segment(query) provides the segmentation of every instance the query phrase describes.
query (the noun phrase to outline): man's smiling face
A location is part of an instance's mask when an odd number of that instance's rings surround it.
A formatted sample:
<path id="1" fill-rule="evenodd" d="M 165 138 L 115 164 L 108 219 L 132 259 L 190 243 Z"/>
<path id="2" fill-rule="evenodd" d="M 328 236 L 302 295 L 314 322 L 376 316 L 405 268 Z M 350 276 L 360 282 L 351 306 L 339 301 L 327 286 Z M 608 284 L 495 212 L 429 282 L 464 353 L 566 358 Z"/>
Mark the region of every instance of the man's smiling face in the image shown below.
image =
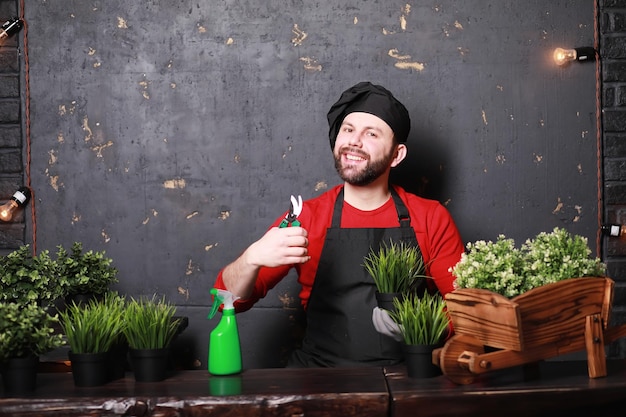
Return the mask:
<path id="1" fill-rule="evenodd" d="M 378 117 L 368 113 L 360 112 L 352 112 L 345 117 L 338 133 L 334 149 L 335 167 L 342 180 L 352 185 L 363 186 L 370 184 L 388 171 L 393 164 L 397 147 L 394 140 L 394 133 L 387 123 Z"/>

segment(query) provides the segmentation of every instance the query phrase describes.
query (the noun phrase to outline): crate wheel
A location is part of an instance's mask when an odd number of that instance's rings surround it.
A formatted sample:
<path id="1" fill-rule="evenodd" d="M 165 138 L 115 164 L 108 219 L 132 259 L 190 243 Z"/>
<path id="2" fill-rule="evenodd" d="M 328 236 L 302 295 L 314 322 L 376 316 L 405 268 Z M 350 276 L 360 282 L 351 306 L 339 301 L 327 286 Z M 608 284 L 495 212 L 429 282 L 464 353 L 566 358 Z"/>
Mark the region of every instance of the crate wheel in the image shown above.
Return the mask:
<path id="1" fill-rule="evenodd" d="M 472 336 L 462 334 L 458 334 L 451 337 L 442 348 L 440 353 L 439 364 L 444 375 L 449 378 L 452 382 L 464 385 L 471 384 L 477 376 L 470 371 L 470 362 L 474 356 L 484 353 L 484 346 L 478 339 Z"/>

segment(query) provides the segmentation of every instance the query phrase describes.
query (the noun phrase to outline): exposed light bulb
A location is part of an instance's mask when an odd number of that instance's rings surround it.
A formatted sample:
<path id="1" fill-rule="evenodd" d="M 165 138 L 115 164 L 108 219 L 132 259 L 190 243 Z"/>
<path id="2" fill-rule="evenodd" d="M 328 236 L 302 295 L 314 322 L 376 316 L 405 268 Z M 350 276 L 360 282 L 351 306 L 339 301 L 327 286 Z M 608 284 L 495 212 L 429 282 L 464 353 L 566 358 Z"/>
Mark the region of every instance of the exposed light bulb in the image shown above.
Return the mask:
<path id="1" fill-rule="evenodd" d="M 594 61 L 596 57 L 596 52 L 594 48 L 590 47 L 584 47 L 569 49 L 559 48 L 554 49 L 553 56 L 554 61 L 557 65 L 562 66 L 572 61 Z"/>
<path id="2" fill-rule="evenodd" d="M 560 66 L 564 65 L 567 63 L 576 59 L 576 52 L 574 49 L 570 49 L 556 48 L 554 51 L 553 56 L 555 63 Z"/>
<path id="3" fill-rule="evenodd" d="M 2 26 L 0 29 L 0 41 L 4 40 L 17 33 L 22 28 L 23 24 L 22 20 L 16 17 L 15 17 L 2 24 Z"/>
<path id="4" fill-rule="evenodd" d="M 14 193 L 10 200 L 0 207 L 0 220 L 7 222 L 11 220 L 18 210 L 27 204 L 30 199 L 30 191 L 27 187 L 22 187 Z"/>

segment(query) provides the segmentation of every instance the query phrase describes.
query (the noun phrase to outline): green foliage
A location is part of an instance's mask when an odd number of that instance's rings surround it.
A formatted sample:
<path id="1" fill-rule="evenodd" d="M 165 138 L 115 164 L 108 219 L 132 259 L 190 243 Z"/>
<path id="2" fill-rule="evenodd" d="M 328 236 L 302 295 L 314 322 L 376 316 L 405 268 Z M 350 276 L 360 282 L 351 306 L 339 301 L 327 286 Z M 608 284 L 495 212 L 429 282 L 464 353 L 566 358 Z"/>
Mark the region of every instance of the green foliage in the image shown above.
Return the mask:
<path id="1" fill-rule="evenodd" d="M 109 291 L 111 285 L 118 282 L 117 276 L 118 270 L 112 266 L 112 259 L 106 257 L 105 251 L 96 251 L 90 250 L 83 253 L 82 243 L 78 242 L 74 242 L 71 248 L 71 254 L 64 248 L 61 245 L 57 246 L 57 264 L 59 276 L 63 278 L 66 295 L 88 294 L 101 295 Z"/>
<path id="2" fill-rule="evenodd" d="M 109 351 L 114 344 L 123 336 L 125 300 L 115 292 L 107 292 L 101 301 L 94 299 L 85 304 L 72 303 L 67 306 L 66 310 L 60 313 L 61 324 L 71 349 L 73 353 L 103 353 Z"/>
<path id="3" fill-rule="evenodd" d="M 520 274 L 524 267 L 524 256 L 516 247 L 513 239 L 508 239 L 503 235 L 499 235 L 496 242 L 477 241 L 467 244 L 467 252 L 462 254 L 461 259 L 453 268 L 452 272 L 456 277 L 455 285 L 459 288 L 480 288 L 501 294 L 508 297 L 512 297 L 520 293 L 523 287 L 523 280 Z"/>
<path id="4" fill-rule="evenodd" d="M 520 249 L 516 248 L 513 240 L 500 235 L 495 243 L 482 241 L 467 244 L 468 251 L 462 255 L 461 260 L 451 269 L 456 278 L 455 285 L 458 288 L 483 288 L 512 298 L 533 288 L 566 279 L 589 276 L 604 276 L 606 268 L 599 258 L 592 258 L 587 239 L 581 236 L 570 234 L 567 230 L 555 227 L 551 233 L 541 232 L 535 238 L 526 240 Z"/>
<path id="5" fill-rule="evenodd" d="M 56 264 L 54 260 L 50 258 L 48 251 L 43 251 L 34 257 L 28 245 L 24 245 L 0 259 L 0 302 L 13 302 L 24 305 L 33 302 L 45 306 L 50 304 L 56 299 L 62 296 L 63 292 L 62 283 L 58 278 Z"/>
<path id="6" fill-rule="evenodd" d="M 33 302 L 22 304 L 0 302 L 0 361 L 15 357 L 38 356 L 63 345 L 64 341 L 61 334 L 54 334 L 54 324 L 58 322 L 58 317 L 49 315 L 45 309 Z"/>
<path id="7" fill-rule="evenodd" d="M 364 259 L 364 266 L 367 272 L 373 279 L 379 292 L 384 293 L 409 293 L 417 282 L 419 278 L 425 278 L 425 266 L 420 248 L 403 242 L 397 243 L 390 240 L 389 244 L 382 244 L 378 250 L 371 249 L 369 253 Z"/>
<path id="8" fill-rule="evenodd" d="M 552 233 L 541 232 L 534 239 L 526 241 L 522 248 L 525 257 L 524 282 L 525 286 L 524 291 L 535 287 L 569 278 L 591 276 L 603 276 L 606 271 L 606 267 L 599 259 L 590 257 L 591 251 L 588 246 L 586 238 L 576 235 L 571 235 L 564 229 L 555 228 Z"/>
<path id="9" fill-rule="evenodd" d="M 394 299 L 394 303 L 395 311 L 390 313 L 392 318 L 399 324 L 404 343 L 411 345 L 431 345 L 436 344 L 442 341 L 449 326 L 449 320 L 445 306 L 445 302 L 441 295 L 426 293 L 422 296 L 414 294 L 409 294 L 404 297 Z"/>
<path id="10" fill-rule="evenodd" d="M 176 307 L 166 302 L 164 298 L 157 300 L 155 295 L 150 299 L 136 299 L 132 298 L 127 304 L 124 316 L 126 324 L 123 332 L 128 342 L 130 348 L 137 349 L 151 349 L 167 347 L 177 332 L 179 320 L 173 318 L 176 311 Z"/>

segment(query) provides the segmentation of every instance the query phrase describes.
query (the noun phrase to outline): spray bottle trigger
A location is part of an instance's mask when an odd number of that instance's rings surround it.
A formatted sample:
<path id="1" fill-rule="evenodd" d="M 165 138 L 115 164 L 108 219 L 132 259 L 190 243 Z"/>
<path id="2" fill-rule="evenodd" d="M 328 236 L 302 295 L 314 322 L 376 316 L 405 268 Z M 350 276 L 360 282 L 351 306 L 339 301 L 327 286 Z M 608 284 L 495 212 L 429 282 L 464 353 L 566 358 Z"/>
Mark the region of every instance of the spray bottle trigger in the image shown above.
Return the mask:
<path id="1" fill-rule="evenodd" d="M 214 288 L 210 290 L 210 293 L 213 294 L 214 298 L 213 304 L 208 316 L 208 319 L 212 319 L 215 315 L 222 304 L 224 300 L 223 299 L 215 288 Z"/>

